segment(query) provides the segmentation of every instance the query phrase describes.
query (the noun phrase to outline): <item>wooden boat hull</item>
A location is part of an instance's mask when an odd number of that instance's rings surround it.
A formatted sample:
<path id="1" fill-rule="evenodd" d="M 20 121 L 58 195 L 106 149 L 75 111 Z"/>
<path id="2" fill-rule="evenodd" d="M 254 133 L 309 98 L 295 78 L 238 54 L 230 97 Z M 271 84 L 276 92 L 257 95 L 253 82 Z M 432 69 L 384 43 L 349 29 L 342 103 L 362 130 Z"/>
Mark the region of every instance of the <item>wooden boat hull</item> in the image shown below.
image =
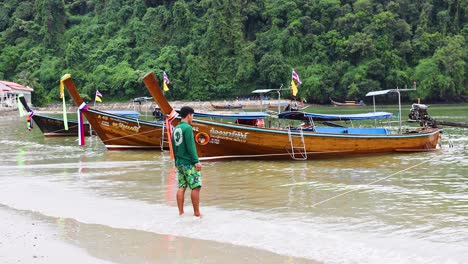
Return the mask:
<path id="1" fill-rule="evenodd" d="M 278 109 L 278 105 L 270 104 L 268 104 L 268 108 L 271 109 Z M 284 109 L 288 104 L 287 103 L 285 104 L 280 104 L 279 107 L 280 109 Z"/>
<path id="2" fill-rule="evenodd" d="M 241 109 L 244 107 L 241 105 L 216 105 L 212 103 L 210 103 L 213 108 L 218 109 Z"/>
<path id="3" fill-rule="evenodd" d="M 240 159 L 244 158 L 255 159 L 274 159 L 279 158 L 284 159 L 299 158 L 305 154 L 307 159 L 314 158 L 345 156 L 360 154 L 380 153 L 407 150 L 409 151 L 425 149 L 426 150 L 435 149 L 439 139 L 439 131 L 435 130 L 418 133 L 399 135 L 355 135 L 319 133 L 303 133 L 304 144 L 299 132 L 292 132 L 291 142 L 287 130 L 260 128 L 199 120 L 194 120 L 193 127 L 199 156 L 208 159 L 222 159 L 231 158 Z M 296 149 L 293 155 L 293 147 L 299 148 L 303 146 L 306 152 Z M 172 124 L 177 125 L 178 120 Z"/>
<path id="4" fill-rule="evenodd" d="M 92 109 L 83 112 L 84 115 L 93 128 L 95 132 L 100 138 L 108 150 L 161 150 L 167 147 L 167 143 L 164 143 L 165 131 L 162 123 L 151 122 L 110 114 L 105 112 Z"/>
<path id="5" fill-rule="evenodd" d="M 78 122 L 76 121 L 70 120 L 67 122 L 68 126 L 68 130 L 65 130 L 65 123 L 64 119 L 49 116 L 35 113 L 32 117 L 33 120 L 39 128 L 45 137 L 55 137 L 78 136 Z M 85 136 L 89 136 L 93 134 L 89 123 L 84 123 L 84 128 Z M 23 106 L 27 112 L 32 112 L 24 97 L 20 97 L 20 101 Z"/>
<path id="6" fill-rule="evenodd" d="M 330 100 L 334 106 L 348 106 L 352 107 L 365 106 L 365 104 L 364 103 L 360 103 L 346 102 L 345 103 L 337 102 L 333 100 L 330 97 Z"/>
<path id="7" fill-rule="evenodd" d="M 436 129 L 421 130 L 415 133 L 392 135 L 361 135 L 309 132 L 291 131 L 280 129 L 263 128 L 202 120 L 194 120 L 192 124 L 198 153 L 202 159 L 290 159 L 307 159 L 325 157 L 347 156 L 351 155 L 389 152 L 407 150 L 435 149 L 439 139 L 440 130 Z M 166 115 L 173 111 L 161 91 L 158 82 L 151 73 L 144 77 L 145 84 L 155 100 Z M 173 120 L 173 126 L 177 125 L 179 119 Z"/>
<path id="8" fill-rule="evenodd" d="M 81 112 L 86 118 L 99 138 L 100 138 L 108 150 L 160 150 L 169 148 L 164 139 L 166 134 L 163 123 L 144 121 L 134 118 L 121 116 L 106 112 L 89 108 Z M 63 80 L 63 81 L 69 93 L 77 105 L 81 106 L 84 102 L 70 77 Z"/>
<path id="9" fill-rule="evenodd" d="M 68 130 L 65 130 L 64 119 L 56 118 L 39 114 L 34 114 L 32 118 L 33 120 L 42 132 L 45 137 L 55 137 L 78 136 L 78 122 L 74 121 L 68 121 Z M 92 135 L 92 131 L 91 127 L 89 123 L 85 123 L 84 126 L 85 136 L 89 136 Z"/>

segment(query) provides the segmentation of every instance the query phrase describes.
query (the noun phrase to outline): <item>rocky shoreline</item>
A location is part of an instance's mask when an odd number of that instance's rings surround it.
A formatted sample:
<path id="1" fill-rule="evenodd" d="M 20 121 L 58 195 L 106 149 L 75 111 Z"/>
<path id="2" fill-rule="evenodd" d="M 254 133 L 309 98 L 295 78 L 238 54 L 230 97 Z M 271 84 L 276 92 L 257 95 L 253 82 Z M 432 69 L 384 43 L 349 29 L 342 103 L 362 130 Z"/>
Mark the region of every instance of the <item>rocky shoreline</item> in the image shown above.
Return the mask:
<path id="1" fill-rule="evenodd" d="M 183 106 L 190 106 L 197 111 L 208 111 L 215 110 L 211 104 L 224 105 L 229 103 L 234 105 L 237 104 L 242 104 L 244 109 L 257 109 L 264 108 L 269 105 L 278 105 L 278 100 L 240 100 L 235 102 L 227 101 L 172 101 L 168 103 L 177 110 Z M 135 102 L 131 101 L 132 102 L 105 103 L 89 104 L 92 108 L 99 110 L 132 110 L 141 112 L 152 111 L 157 107 L 156 103 L 151 101 Z M 32 107 L 36 113 L 62 113 L 62 104 L 52 104 L 45 107 Z M 19 114 L 17 108 L 0 108 L 0 116 L 10 116 Z M 67 112 L 75 112 L 77 108 L 75 105 L 67 104 Z M 285 104 L 291 102 L 288 100 L 280 100 L 280 104 Z"/>

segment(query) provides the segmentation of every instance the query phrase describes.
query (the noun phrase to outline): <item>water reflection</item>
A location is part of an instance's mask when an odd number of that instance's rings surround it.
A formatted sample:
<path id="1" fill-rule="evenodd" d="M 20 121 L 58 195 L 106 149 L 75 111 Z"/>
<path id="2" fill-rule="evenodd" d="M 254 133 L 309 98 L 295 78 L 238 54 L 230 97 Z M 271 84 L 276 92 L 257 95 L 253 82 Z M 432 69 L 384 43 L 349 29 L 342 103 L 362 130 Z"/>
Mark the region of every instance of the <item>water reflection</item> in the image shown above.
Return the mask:
<path id="1" fill-rule="evenodd" d="M 178 187 L 177 182 L 177 171 L 176 167 L 172 167 L 170 170 L 168 177 L 167 176 L 168 181 L 165 188 L 165 204 L 168 205 L 172 205 L 174 202 L 174 197 Z"/>
<path id="2" fill-rule="evenodd" d="M 21 167 L 27 164 L 28 147 L 26 147 L 22 146 L 17 149 L 17 153 L 16 158 L 17 164 L 20 168 Z"/>

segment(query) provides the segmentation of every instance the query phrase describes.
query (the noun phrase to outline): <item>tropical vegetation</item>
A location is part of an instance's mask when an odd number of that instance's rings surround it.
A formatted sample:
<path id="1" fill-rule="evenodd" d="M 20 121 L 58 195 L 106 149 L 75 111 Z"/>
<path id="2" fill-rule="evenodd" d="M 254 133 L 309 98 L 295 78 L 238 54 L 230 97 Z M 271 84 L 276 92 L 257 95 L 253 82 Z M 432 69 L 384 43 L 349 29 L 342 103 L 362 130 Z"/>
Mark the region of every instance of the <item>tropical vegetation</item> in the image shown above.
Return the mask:
<path id="1" fill-rule="evenodd" d="M 99 89 L 105 100 L 123 100 L 148 95 L 141 78 L 147 71 L 154 71 L 162 82 L 163 70 L 168 74 L 170 81 L 168 99 L 205 100 L 250 96 L 253 89 L 288 88 L 291 80 L 291 71 L 294 67 L 302 80 L 298 96 L 310 102 L 329 103 L 329 96 L 338 99 L 363 99 L 366 93 L 375 90 L 411 87 L 415 81 L 418 89 L 404 100 L 413 100 L 418 97 L 429 102 L 454 102 L 468 101 L 468 82 L 465 76 L 468 69 L 468 27 L 467 22 L 468 5 L 466 0 L 259 0 L 197 0 L 193 1 L 175 0 L 4 0 L 0 4 L 0 79 L 14 81 L 34 88 L 33 102 L 37 104 L 58 101 L 59 80 L 64 73 L 71 73 L 81 93 L 89 98 Z"/>

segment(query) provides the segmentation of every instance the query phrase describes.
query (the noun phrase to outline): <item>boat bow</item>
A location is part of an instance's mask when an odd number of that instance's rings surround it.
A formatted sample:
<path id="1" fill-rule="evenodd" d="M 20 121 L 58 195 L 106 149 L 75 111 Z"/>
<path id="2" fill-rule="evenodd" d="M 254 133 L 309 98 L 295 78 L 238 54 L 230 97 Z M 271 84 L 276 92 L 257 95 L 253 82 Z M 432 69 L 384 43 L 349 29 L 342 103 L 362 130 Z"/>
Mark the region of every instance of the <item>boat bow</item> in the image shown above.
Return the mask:
<path id="1" fill-rule="evenodd" d="M 145 75 L 143 79 L 146 86 L 152 96 L 159 106 L 162 112 L 167 116 L 174 112 L 176 111 L 171 107 L 169 103 L 163 94 L 158 82 L 156 78 L 155 77 L 153 72 L 150 72 Z"/>

